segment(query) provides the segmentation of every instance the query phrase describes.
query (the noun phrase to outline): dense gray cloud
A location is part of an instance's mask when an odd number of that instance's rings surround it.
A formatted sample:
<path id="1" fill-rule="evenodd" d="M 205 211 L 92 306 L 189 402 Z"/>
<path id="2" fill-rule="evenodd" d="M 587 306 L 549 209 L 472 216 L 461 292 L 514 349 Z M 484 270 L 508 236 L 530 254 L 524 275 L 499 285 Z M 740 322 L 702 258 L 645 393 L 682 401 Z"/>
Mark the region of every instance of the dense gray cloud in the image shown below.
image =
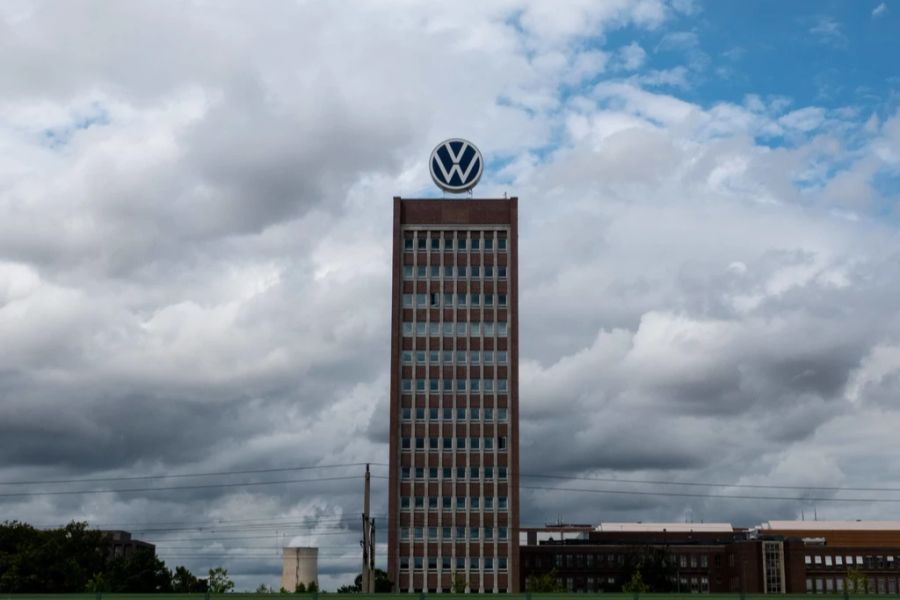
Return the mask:
<path id="1" fill-rule="evenodd" d="M 695 104 L 664 91 L 689 85 L 690 70 L 707 69 L 701 36 L 664 29 L 690 2 L 574 2 L 563 12 L 544 2 L 472 4 L 465 13 L 422 3 L 191 4 L 7 3 L 0 9 L 0 70 L 8 74 L 0 100 L 0 451 L 0 479 L 10 481 L 208 472 L 373 462 L 376 476 L 386 472 L 391 196 L 431 194 L 422 157 L 441 138 L 460 134 L 478 141 L 491 165 L 478 193 L 520 195 L 522 472 L 622 479 L 821 486 L 900 485 L 900 459 L 893 455 L 900 376 L 898 237 L 872 176 L 900 169 L 900 115 L 881 120 L 839 109 L 792 105 L 784 98 L 750 96 L 742 103 Z M 326 588 L 349 582 L 357 569 L 359 478 L 266 486 L 0 498 L 4 515 L 46 525 L 80 517 L 158 541 L 163 559 L 199 570 L 227 563 L 242 589 L 278 580 L 277 547 L 289 539 L 322 546 L 321 570 Z M 523 478 L 523 521 L 731 520 L 742 525 L 817 509 L 820 517 L 898 517 L 894 504 L 554 492 L 546 487 L 749 495 L 746 488 L 691 488 Z M 208 483 L 357 476 L 360 466 L 239 476 L 1 487 L 0 493 L 156 487 Z M 657 33 L 660 48 L 686 53 L 684 70 L 652 71 L 644 43 L 605 47 L 605 34 L 629 28 Z M 161 523 L 208 524 L 202 531 L 145 532 Z M 386 484 L 375 479 L 374 514 L 386 514 Z"/>

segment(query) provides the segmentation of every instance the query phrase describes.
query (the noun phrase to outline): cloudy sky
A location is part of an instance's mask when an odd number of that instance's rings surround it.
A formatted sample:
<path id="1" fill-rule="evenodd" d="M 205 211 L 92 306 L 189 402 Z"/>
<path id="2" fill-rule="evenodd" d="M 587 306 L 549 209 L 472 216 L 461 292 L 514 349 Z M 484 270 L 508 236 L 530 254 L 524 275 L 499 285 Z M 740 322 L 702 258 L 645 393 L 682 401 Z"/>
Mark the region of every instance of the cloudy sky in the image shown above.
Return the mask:
<path id="1" fill-rule="evenodd" d="M 362 466 L 386 475 L 391 197 L 438 197 L 425 166 L 430 149 L 443 138 L 461 136 L 478 143 L 488 163 L 476 195 L 520 197 L 522 521 L 722 520 L 748 526 L 770 518 L 900 518 L 900 4 L 893 0 L 725 2 L 674 0 L 530 2 L 56 2 L 6 0 L 0 11 L 0 515 L 47 526 L 78 518 L 154 541 L 168 565 L 186 564 L 197 572 L 225 564 L 243 589 L 277 582 L 283 541 L 319 545 L 323 586 L 333 589 L 357 573 Z M 385 540 L 386 485 L 375 478 L 374 508 Z M 569 480 L 534 477 L 565 472 Z"/>

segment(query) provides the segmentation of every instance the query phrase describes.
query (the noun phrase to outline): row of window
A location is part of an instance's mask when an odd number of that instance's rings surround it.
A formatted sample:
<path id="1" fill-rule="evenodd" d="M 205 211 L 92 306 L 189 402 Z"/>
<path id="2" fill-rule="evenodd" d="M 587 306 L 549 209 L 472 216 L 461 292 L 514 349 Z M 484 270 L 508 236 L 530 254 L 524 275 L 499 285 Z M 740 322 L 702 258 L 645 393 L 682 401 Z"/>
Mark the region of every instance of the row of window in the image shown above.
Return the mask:
<path id="1" fill-rule="evenodd" d="M 896 564 L 900 564 L 900 560 L 895 561 L 895 557 L 891 555 L 885 556 L 876 556 L 848 555 L 845 557 L 842 555 L 808 555 L 805 555 L 805 564 L 809 567 L 819 566 L 823 567 L 848 565 L 846 566 L 858 565 L 868 569 L 894 569 Z"/>
<path id="2" fill-rule="evenodd" d="M 445 591 L 451 591 L 450 589 L 444 590 L 441 588 L 425 588 L 417 587 L 409 588 L 400 586 L 399 591 L 402 595 L 408 593 L 411 591 L 416 594 L 423 593 L 433 594 Z M 474 586 L 468 589 L 473 593 L 477 592 L 489 594 L 494 593 L 495 589 L 487 588 L 479 590 Z M 495 592 L 502 594 L 506 594 L 508 590 L 505 588 L 497 588 Z"/>
<path id="3" fill-rule="evenodd" d="M 477 233 L 473 233 L 471 239 L 465 238 L 463 233 L 459 233 L 460 237 L 454 240 L 453 238 L 433 237 L 427 239 L 423 236 L 414 239 L 410 237 L 404 239 L 403 246 L 405 250 L 424 250 L 428 249 L 435 250 L 465 250 L 469 249 L 474 250 L 493 250 L 496 244 L 496 249 L 500 251 L 507 251 L 507 239 L 502 237 L 496 240 L 493 239 L 492 233 L 484 233 L 484 239 Z"/>
<path id="4" fill-rule="evenodd" d="M 483 497 L 477 496 L 468 497 L 460 496 L 455 497 L 455 504 L 451 497 L 447 496 L 438 497 L 433 496 L 426 498 L 422 496 L 401 496 L 401 509 L 407 509 L 411 508 L 424 510 L 426 506 L 430 510 L 452 510 L 455 505 L 455 510 L 465 511 L 467 507 L 471 510 L 492 510 L 496 507 L 498 511 L 508 511 L 508 500 L 506 496 L 500 496 L 495 499 L 492 495 Z"/>
<path id="5" fill-rule="evenodd" d="M 508 301 L 507 294 L 503 293 L 494 294 L 490 293 L 452 293 L 448 292 L 442 293 L 433 292 L 429 293 L 402 293 L 402 306 L 408 308 L 417 307 L 422 308 L 427 307 L 436 308 L 440 307 L 487 306 L 494 306 L 496 301 L 496 305 L 500 307 L 506 307 Z"/>
<path id="6" fill-rule="evenodd" d="M 402 351 L 401 356 L 401 362 L 405 364 L 412 364 L 414 358 L 416 363 L 421 364 L 429 363 L 434 364 L 443 364 L 448 365 L 454 363 L 454 357 L 457 364 L 465 364 L 470 361 L 472 365 L 483 364 L 489 365 L 494 364 L 506 365 L 508 361 L 508 353 L 504 351 L 471 351 L 459 350 L 455 351 L 449 350 L 432 350 L 428 351 L 421 350 L 417 351 Z"/>
<path id="7" fill-rule="evenodd" d="M 842 577 L 819 577 L 806 579 L 806 593 L 841 593 L 845 591 L 855 594 L 897 594 L 899 588 L 897 578 L 892 576 L 865 576 L 855 580 Z"/>
<path id="8" fill-rule="evenodd" d="M 482 468 L 476 467 L 457 467 L 455 470 L 456 479 L 481 479 L 482 474 L 485 480 L 494 480 L 495 468 L 490 466 L 486 466 Z M 436 468 L 438 467 L 431 467 L 427 469 L 428 479 L 437 480 L 440 474 L 441 478 L 445 480 L 449 480 L 453 479 L 454 469 L 450 467 Z M 413 474 L 416 479 L 424 479 L 426 474 L 426 468 L 422 467 L 401 467 L 401 479 L 406 480 L 412 479 Z M 504 482 L 507 478 L 507 467 L 501 466 L 496 468 L 497 479 Z"/>
<path id="9" fill-rule="evenodd" d="M 400 569 L 409 569 L 412 564 L 413 569 L 420 570 L 424 569 L 426 564 L 429 570 L 436 570 L 439 561 L 442 569 L 448 570 L 452 568 L 453 560 L 449 557 L 400 557 Z M 494 570 L 495 560 L 493 557 L 484 557 L 480 558 L 476 557 L 456 557 L 455 562 L 455 569 L 458 571 L 466 570 L 467 565 L 470 570 L 479 570 L 483 564 L 484 570 Z M 501 571 L 507 570 L 508 562 L 506 557 L 498 557 L 496 560 L 497 569 Z"/>
<path id="10" fill-rule="evenodd" d="M 445 321 L 441 323 L 435 321 L 431 322 L 419 321 L 415 323 L 404 321 L 402 325 L 402 336 L 411 337 L 415 332 L 415 336 L 453 336 L 480 335 L 491 336 L 495 334 L 500 337 L 508 336 L 508 326 L 507 322 L 459 322 Z"/>
<path id="11" fill-rule="evenodd" d="M 496 447 L 499 451 L 505 451 L 508 447 L 506 435 L 495 437 L 431 437 L 427 438 L 419 437 L 414 438 L 406 437 L 401 437 L 401 450 L 412 450 L 414 445 L 416 450 L 448 450 L 479 449 L 492 450 Z"/>
<path id="12" fill-rule="evenodd" d="M 708 568 L 708 556 L 704 554 L 696 555 L 698 554 L 680 554 L 678 557 L 679 567 L 684 568 Z"/>
<path id="13" fill-rule="evenodd" d="M 403 280 L 411 280 L 415 279 L 424 280 L 429 278 L 434 280 L 442 278 L 446 279 L 478 278 L 491 279 L 496 278 L 502 280 L 508 278 L 508 270 L 507 266 L 481 265 L 433 265 L 404 265 L 402 272 Z"/>
<path id="14" fill-rule="evenodd" d="M 496 532 L 497 540 L 503 541 L 508 539 L 508 528 L 504 527 L 493 528 L 489 527 L 482 528 L 476 527 L 432 527 L 400 527 L 400 542 L 406 541 L 412 536 L 413 540 L 424 540 L 427 532 L 427 539 L 433 541 L 454 542 L 477 541 L 481 539 L 488 541 L 493 541 Z"/>
<path id="15" fill-rule="evenodd" d="M 420 392 L 428 391 L 433 392 L 443 391 L 446 392 L 463 392 L 467 391 L 474 392 L 508 392 L 508 379 L 445 379 L 441 380 L 435 379 L 417 379 L 415 382 L 415 391 Z M 401 382 L 401 392 L 413 392 L 413 380 L 404 378 Z"/>
<path id="16" fill-rule="evenodd" d="M 473 408 L 468 409 L 462 408 L 453 409 L 451 408 L 430 408 L 418 407 L 414 409 L 404 406 L 401 410 L 401 420 L 412 420 L 413 411 L 417 420 L 424 420 L 427 414 L 429 420 L 434 421 L 439 420 L 452 421 L 455 414 L 457 420 L 466 420 L 468 415 L 469 420 L 476 421 L 480 420 L 483 414 L 484 422 L 506 422 L 508 419 L 508 409 L 504 408 L 499 408 L 495 410 L 491 408 L 483 408 L 485 409 Z"/>

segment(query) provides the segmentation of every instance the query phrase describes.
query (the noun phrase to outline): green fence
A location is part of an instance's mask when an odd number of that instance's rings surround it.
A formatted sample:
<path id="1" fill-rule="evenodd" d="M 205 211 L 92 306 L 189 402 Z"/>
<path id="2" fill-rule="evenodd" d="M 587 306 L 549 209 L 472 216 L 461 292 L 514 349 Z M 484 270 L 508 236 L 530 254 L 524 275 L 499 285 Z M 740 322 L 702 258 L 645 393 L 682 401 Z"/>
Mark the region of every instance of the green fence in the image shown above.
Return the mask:
<path id="1" fill-rule="evenodd" d="M 99 593 L 63 594 L 0 594 L 0 600 L 323 600 L 321 596 L 330 596 L 334 600 L 341 598 L 356 600 L 425 600 L 429 597 L 438 597 L 442 600 L 471 600 L 472 594 L 443 593 L 439 594 L 416 593 L 390 594 L 344 594 L 338 595 L 332 592 L 321 592 L 305 594 L 229 593 L 223 594 L 206 594 L 202 593 L 182 594 L 127 594 Z M 798 594 L 781 594 L 773 595 L 751 594 L 723 594 L 633 593 L 520 593 L 495 595 L 500 600 L 572 600 L 591 597 L 595 600 L 772 600 L 807 600 L 822 595 Z M 873 596 L 886 596 L 888 594 L 850 595 L 839 593 L 826 595 L 843 600 L 873 600 Z"/>

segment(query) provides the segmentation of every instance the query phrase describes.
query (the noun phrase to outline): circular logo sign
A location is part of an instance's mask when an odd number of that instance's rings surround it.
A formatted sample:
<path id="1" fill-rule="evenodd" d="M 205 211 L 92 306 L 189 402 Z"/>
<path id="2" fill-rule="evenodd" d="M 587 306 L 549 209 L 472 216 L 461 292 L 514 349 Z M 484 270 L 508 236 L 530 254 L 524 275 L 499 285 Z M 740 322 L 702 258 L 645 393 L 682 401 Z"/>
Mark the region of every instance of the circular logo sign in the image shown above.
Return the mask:
<path id="1" fill-rule="evenodd" d="M 465 192 L 472 189 L 480 180 L 483 170 L 483 158 L 476 146 L 467 140 L 456 138 L 452 138 L 444 141 L 437 145 L 431 154 L 430 161 L 430 172 L 433 180 L 437 186 L 446 191 L 456 193 Z"/>

